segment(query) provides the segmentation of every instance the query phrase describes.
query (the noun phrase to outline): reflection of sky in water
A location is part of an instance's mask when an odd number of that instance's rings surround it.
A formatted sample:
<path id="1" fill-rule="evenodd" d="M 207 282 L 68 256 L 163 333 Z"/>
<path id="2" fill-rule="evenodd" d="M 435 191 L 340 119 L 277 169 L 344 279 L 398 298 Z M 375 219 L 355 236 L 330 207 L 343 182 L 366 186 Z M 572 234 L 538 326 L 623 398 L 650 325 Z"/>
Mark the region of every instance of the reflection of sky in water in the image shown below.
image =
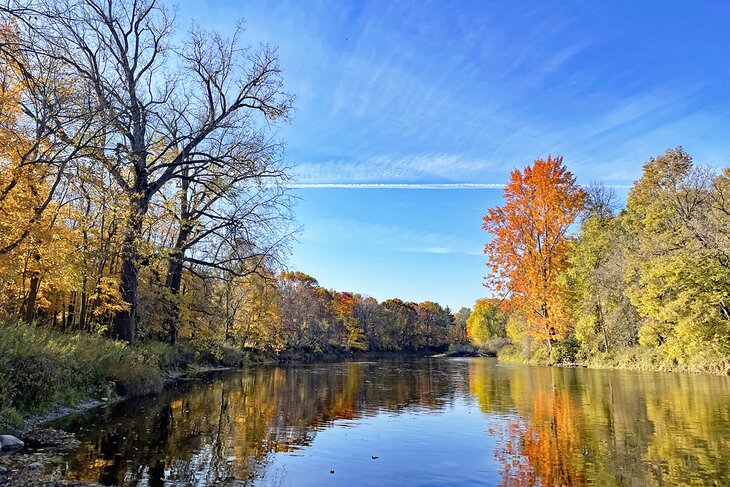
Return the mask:
<path id="1" fill-rule="evenodd" d="M 724 377 L 537 367 L 503 367 L 488 359 L 415 359 L 273 367 L 258 367 L 208 376 L 204 379 L 184 382 L 159 396 L 138 399 L 58 421 L 57 426 L 77 432 L 83 444 L 61 467 L 68 477 L 114 485 L 239 485 L 243 482 L 264 485 L 587 485 L 625 485 L 706 483 L 730 477 L 730 378 Z"/>
<path id="2" fill-rule="evenodd" d="M 486 423 L 490 420 L 483 416 L 475 405 L 459 399 L 453 405 L 438 411 L 419 410 L 396 414 L 385 412 L 369 418 L 355 421 L 337 420 L 329 428 L 318 433 L 311 446 L 295 452 L 276 455 L 268 468 L 267 473 L 273 471 L 286 472 L 284 485 L 381 485 L 388 483 L 403 485 L 452 485 L 458 482 L 472 485 L 476 483 L 497 484 L 499 477 L 499 465 L 493 457 L 495 439 L 486 434 Z M 268 485 L 268 475 L 260 481 L 260 485 Z"/>

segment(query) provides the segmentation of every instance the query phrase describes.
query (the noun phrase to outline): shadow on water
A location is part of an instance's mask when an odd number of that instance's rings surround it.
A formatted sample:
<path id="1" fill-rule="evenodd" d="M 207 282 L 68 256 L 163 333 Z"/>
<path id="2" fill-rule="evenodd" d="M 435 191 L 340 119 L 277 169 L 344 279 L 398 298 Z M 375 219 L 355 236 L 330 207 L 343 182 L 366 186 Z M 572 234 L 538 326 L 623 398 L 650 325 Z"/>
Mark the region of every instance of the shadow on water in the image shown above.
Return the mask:
<path id="1" fill-rule="evenodd" d="M 559 485 L 661 485 L 712 484 L 730 478 L 730 379 L 725 377 L 532 367 L 503 367 L 488 359 L 410 359 L 254 368 L 220 373 L 180 383 L 158 396 L 132 400 L 57 421 L 54 426 L 76 433 L 82 445 L 68 456 L 62 468 L 66 477 L 110 485 L 194 485 L 251 483 L 293 485 L 330 483 L 382 485 L 408 482 L 412 484 Z"/>

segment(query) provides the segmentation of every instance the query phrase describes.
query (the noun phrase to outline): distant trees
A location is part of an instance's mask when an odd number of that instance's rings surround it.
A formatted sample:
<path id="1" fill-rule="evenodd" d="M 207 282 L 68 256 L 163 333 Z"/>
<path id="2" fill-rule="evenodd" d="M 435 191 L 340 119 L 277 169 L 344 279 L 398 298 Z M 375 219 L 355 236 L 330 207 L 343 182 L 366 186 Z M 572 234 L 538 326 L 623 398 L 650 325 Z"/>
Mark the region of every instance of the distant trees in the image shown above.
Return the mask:
<path id="1" fill-rule="evenodd" d="M 231 329 L 231 334 L 245 348 L 276 351 L 295 350 L 316 354 L 335 354 L 344 351 L 412 351 L 445 348 L 450 342 L 454 319 L 449 309 L 432 302 L 408 303 L 398 299 L 392 299 L 379 303 L 373 298 L 350 292 L 339 292 L 321 287 L 316 279 L 302 272 L 288 270 L 266 284 L 258 276 L 248 276 L 240 280 L 237 288 L 248 294 L 236 311 L 235 325 Z"/>
<path id="2" fill-rule="evenodd" d="M 454 315 L 454 324 L 450 328 L 448 341 L 452 344 L 465 344 L 468 342 L 467 329 L 467 321 L 471 313 L 471 309 L 462 306 Z"/>

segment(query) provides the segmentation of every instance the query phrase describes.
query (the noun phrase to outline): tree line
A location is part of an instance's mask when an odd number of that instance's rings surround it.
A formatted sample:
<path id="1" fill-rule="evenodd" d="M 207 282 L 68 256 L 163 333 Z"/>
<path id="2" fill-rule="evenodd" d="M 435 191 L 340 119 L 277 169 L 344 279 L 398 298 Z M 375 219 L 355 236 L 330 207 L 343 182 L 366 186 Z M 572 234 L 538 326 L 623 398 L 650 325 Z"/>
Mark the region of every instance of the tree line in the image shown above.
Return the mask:
<path id="1" fill-rule="evenodd" d="M 600 184 L 581 187 L 559 157 L 538 160 L 521 170 L 513 170 L 504 192 L 505 204 L 487 211 L 483 227 L 492 237 L 485 247 L 490 273 L 485 282 L 494 297 L 482 301 L 472 314 L 469 335 L 478 342 L 496 336 L 509 337 L 514 345 L 510 353 L 544 361 L 605 360 L 622 356 L 626 360 L 637 360 L 637 352 L 657 357 L 672 366 L 698 370 L 727 372 L 730 356 L 730 168 L 720 171 L 694 163 L 691 156 L 680 146 L 644 163 L 642 175 L 629 190 L 625 207 L 620 209 L 615 191 Z"/>

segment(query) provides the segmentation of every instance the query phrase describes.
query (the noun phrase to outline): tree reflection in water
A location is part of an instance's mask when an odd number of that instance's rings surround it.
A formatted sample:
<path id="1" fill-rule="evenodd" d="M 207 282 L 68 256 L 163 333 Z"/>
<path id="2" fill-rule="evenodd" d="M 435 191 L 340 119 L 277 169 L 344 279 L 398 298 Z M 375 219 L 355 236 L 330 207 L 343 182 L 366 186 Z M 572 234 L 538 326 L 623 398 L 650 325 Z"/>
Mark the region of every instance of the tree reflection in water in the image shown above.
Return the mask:
<path id="1" fill-rule="evenodd" d="M 421 459 L 425 451 L 409 451 L 402 445 L 417 444 L 428 450 L 434 446 L 477 449 L 484 461 L 469 461 L 442 475 L 482 481 L 488 485 L 648 485 L 705 483 L 730 477 L 730 385 L 725 377 L 528 367 L 503 367 L 490 360 L 403 359 L 383 361 L 254 368 L 212 375 L 183 383 L 157 397 L 124 402 L 86 415 L 78 415 L 59 421 L 55 425 L 77 433 L 83 445 L 69 456 L 65 477 L 114 485 L 198 484 L 252 482 L 289 482 L 285 466 L 275 464 L 279 454 L 317 453 L 316 434 L 344 425 L 366 429 L 378 415 L 416 419 L 422 413 L 438 413 L 438 430 L 407 427 L 397 431 L 398 444 L 382 445 L 382 456 L 398 457 L 394 464 L 379 463 L 380 470 L 363 472 L 363 479 L 376 483 L 393 482 L 393 470 L 426 469 Z M 336 446 L 345 456 L 350 445 L 343 443 Z"/>

